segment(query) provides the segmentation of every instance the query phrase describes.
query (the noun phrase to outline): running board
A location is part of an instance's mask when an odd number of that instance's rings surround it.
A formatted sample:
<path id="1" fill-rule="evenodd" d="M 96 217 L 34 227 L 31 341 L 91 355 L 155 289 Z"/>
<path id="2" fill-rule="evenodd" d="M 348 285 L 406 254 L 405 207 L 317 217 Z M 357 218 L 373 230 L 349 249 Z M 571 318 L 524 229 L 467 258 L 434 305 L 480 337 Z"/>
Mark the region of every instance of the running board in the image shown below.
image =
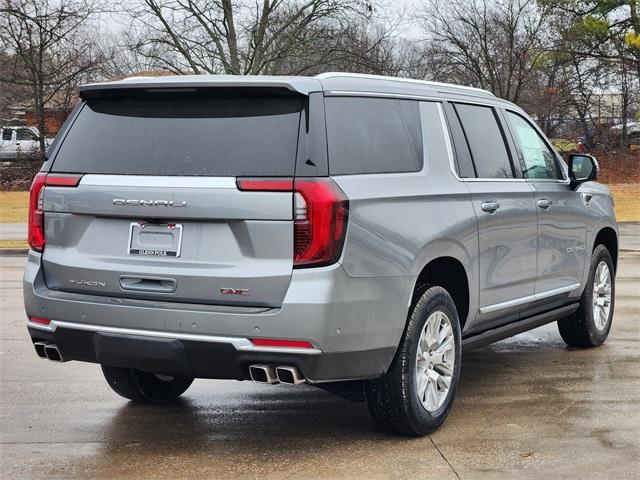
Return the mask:
<path id="1" fill-rule="evenodd" d="M 464 338 L 462 343 L 465 351 L 490 344 L 513 336 L 518 334 L 544 325 L 567 317 L 577 310 L 579 303 L 574 303 L 548 312 L 524 319 L 520 320 Z"/>

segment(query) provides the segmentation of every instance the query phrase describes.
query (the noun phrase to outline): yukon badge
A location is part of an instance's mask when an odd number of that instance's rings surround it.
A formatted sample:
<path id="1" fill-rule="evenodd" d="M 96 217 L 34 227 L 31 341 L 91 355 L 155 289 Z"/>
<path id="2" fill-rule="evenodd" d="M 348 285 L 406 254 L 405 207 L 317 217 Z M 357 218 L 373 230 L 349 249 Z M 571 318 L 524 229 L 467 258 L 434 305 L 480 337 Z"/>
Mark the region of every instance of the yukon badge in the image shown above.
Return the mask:
<path id="1" fill-rule="evenodd" d="M 116 198 L 112 200 L 113 205 L 122 206 L 153 206 L 176 207 L 186 207 L 187 203 L 186 201 L 179 202 L 175 202 L 172 200 L 150 200 L 128 199 L 124 199 Z"/>

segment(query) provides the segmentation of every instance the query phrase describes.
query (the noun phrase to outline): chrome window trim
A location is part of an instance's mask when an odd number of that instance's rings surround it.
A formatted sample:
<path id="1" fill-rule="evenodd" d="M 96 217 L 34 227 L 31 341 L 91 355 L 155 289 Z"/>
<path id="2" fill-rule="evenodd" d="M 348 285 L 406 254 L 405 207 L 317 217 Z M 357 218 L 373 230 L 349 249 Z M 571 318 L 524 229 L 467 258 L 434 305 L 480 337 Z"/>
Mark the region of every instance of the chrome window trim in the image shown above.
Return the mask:
<path id="1" fill-rule="evenodd" d="M 457 180 L 461 182 L 501 182 L 524 183 L 536 183 L 540 182 L 545 183 L 554 183 L 569 184 L 569 180 L 539 179 L 512 178 L 510 179 L 486 178 L 462 178 L 458 175 L 455 163 L 452 146 L 451 145 L 451 137 L 450 132 L 442 106 L 442 102 L 446 99 L 438 99 L 439 103 L 438 105 L 440 113 L 441 125 L 445 132 L 445 140 L 447 144 L 447 149 L 449 157 L 449 166 L 452 173 Z M 494 108 L 496 106 L 478 102 L 456 102 L 459 103 L 471 103 Z M 518 111 L 510 108 L 513 112 L 518 113 Z M 563 175 L 566 173 L 562 167 Z"/>
<path id="2" fill-rule="evenodd" d="M 324 96 L 357 96 L 362 97 L 385 98 L 408 99 L 422 101 L 436 101 L 440 102 L 447 101 L 453 101 L 457 103 L 463 103 L 490 107 L 494 107 L 502 105 L 501 99 L 494 97 L 488 99 L 490 102 L 480 100 L 476 101 L 472 99 L 459 99 L 451 100 L 448 96 L 451 92 L 439 92 L 439 96 L 428 95 L 410 94 L 368 91 L 348 90 L 328 90 L 324 92 Z M 456 92 L 455 95 L 462 95 Z"/>
<path id="3" fill-rule="evenodd" d="M 491 313 L 508 308 L 520 305 L 566 293 L 572 292 L 580 287 L 579 283 L 557 288 L 507 301 L 479 308 L 480 314 L 484 314 Z"/>
<path id="4" fill-rule="evenodd" d="M 83 176 L 79 184 L 81 186 L 153 187 L 170 188 L 197 188 L 236 189 L 236 177 L 220 177 L 172 176 L 121 175 L 99 174 L 88 174 Z"/>
<path id="5" fill-rule="evenodd" d="M 32 328 L 49 332 L 54 332 L 59 328 L 63 328 L 87 331 L 127 335 L 144 336 L 156 338 L 160 338 L 230 344 L 238 351 L 245 352 L 257 352 L 288 353 L 312 355 L 317 355 L 322 353 L 321 349 L 313 348 L 295 348 L 265 347 L 253 345 L 249 339 L 241 337 L 233 337 L 186 333 L 124 328 L 77 323 L 55 320 L 51 320 L 49 324 L 45 325 L 29 321 L 28 326 Z"/>
<path id="6" fill-rule="evenodd" d="M 502 182 L 523 183 L 527 183 L 527 179 L 519 178 L 502 179 L 494 178 L 461 178 L 458 174 L 455 166 L 455 162 L 454 158 L 450 132 L 446 120 L 443 107 L 442 106 L 442 100 L 438 105 L 440 116 L 441 125 L 444 131 L 446 146 L 449 158 L 449 166 L 452 173 L 457 180 L 461 182 Z M 490 107 L 490 105 L 485 105 Z"/>

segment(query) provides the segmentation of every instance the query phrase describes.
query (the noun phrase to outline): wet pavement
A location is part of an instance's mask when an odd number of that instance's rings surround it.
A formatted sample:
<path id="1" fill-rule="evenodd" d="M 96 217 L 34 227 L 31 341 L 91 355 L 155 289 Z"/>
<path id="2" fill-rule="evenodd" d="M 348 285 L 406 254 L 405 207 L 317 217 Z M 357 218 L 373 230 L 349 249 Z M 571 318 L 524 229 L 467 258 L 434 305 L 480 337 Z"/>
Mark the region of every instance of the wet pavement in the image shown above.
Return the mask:
<path id="1" fill-rule="evenodd" d="M 352 403 L 310 386 L 263 386 L 246 382 L 197 380 L 180 403 L 169 407 L 132 405 L 109 390 L 97 365 L 77 363 L 56 364 L 36 358 L 26 332 L 20 285 L 23 257 L 0 257 L 0 313 L 0 478 L 244 478 L 267 479 L 300 478 L 395 478 L 446 479 L 523 478 L 640 479 L 640 253 L 622 252 L 618 278 L 615 318 L 608 342 L 600 348 L 584 350 L 566 348 L 553 324 L 464 355 L 461 382 L 453 411 L 443 427 L 429 437 L 412 439 L 390 437 L 377 431 L 363 404 Z"/>

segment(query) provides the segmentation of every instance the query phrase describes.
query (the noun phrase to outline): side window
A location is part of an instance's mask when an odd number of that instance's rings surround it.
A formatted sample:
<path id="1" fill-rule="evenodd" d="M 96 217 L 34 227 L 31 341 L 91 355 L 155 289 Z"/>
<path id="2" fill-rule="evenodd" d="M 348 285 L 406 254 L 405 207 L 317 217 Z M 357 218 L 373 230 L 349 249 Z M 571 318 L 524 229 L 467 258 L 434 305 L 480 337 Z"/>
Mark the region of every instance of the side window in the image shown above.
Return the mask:
<path id="1" fill-rule="evenodd" d="M 3 129 L 2 134 L 2 140 L 9 141 L 13 140 L 12 139 L 12 130 L 10 129 Z"/>
<path id="2" fill-rule="evenodd" d="M 23 140 L 37 140 L 37 138 L 35 134 L 30 130 L 23 128 L 17 130 L 17 139 L 18 141 Z"/>
<path id="3" fill-rule="evenodd" d="M 329 172 L 334 175 L 410 172 L 421 170 L 423 165 L 423 142 L 420 117 L 419 103 L 415 101 L 383 98 L 327 97 L 325 101 L 329 161 Z"/>
<path id="4" fill-rule="evenodd" d="M 548 146 L 535 129 L 531 126 L 529 122 L 519 115 L 509 111 L 505 111 L 506 115 L 521 153 L 523 161 L 523 175 L 525 178 L 538 179 L 563 179 L 562 173 L 558 165 L 555 154 Z"/>
<path id="5" fill-rule="evenodd" d="M 455 109 L 460 121 L 471 152 L 478 178 L 492 178 L 501 179 L 514 177 L 513 169 L 503 135 L 493 108 L 486 106 L 463 104 L 456 104 Z"/>

